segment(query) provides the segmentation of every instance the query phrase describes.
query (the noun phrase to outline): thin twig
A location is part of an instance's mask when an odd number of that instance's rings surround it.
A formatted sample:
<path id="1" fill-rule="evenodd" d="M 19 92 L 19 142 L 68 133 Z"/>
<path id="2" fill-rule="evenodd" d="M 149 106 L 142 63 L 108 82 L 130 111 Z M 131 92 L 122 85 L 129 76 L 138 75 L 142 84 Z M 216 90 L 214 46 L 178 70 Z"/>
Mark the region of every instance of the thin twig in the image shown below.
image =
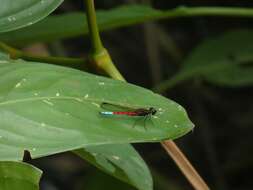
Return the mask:
<path id="1" fill-rule="evenodd" d="M 168 141 L 163 141 L 161 144 L 163 147 L 172 158 L 177 165 L 188 180 L 191 183 L 195 190 L 209 190 L 209 188 L 205 182 L 191 164 L 181 151 L 177 146 L 172 140 L 166 140 Z"/>

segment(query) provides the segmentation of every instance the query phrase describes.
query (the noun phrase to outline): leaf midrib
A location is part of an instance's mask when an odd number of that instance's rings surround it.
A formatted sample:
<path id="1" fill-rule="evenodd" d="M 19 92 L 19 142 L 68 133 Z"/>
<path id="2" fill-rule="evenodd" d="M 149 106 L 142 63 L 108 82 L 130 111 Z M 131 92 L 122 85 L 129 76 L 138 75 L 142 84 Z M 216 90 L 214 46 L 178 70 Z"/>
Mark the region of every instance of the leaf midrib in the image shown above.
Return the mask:
<path id="1" fill-rule="evenodd" d="M 133 106 L 132 104 L 122 103 L 121 101 L 121 103 L 113 101 L 101 99 L 91 98 L 80 97 L 68 96 L 58 96 L 60 97 L 52 96 L 47 96 L 43 97 L 39 96 L 41 97 L 26 98 L 22 99 L 12 100 L 1 102 L 0 103 L 0 107 L 6 105 L 18 103 L 33 101 L 40 101 L 47 100 L 49 101 L 53 99 L 64 100 L 73 100 L 78 102 L 83 103 L 87 101 L 87 102 L 91 102 L 98 103 L 105 102 L 109 103 L 114 104 L 125 106 L 130 106 L 138 108 L 139 107 L 143 107 L 143 105 L 134 104 L 136 105 Z M 150 107 L 148 105 L 144 107 Z"/>
<path id="2" fill-rule="evenodd" d="M 93 102 L 100 102 L 102 101 L 98 99 L 84 98 L 68 96 L 62 96 L 58 97 L 52 96 L 46 96 L 44 97 L 28 98 L 13 100 L 6 101 L 4 102 L 0 102 L 0 106 L 11 104 L 13 104 L 23 102 L 35 101 L 42 100 L 49 100 L 53 99 L 66 100 L 74 100 L 78 102 L 86 102 L 84 101 Z"/>

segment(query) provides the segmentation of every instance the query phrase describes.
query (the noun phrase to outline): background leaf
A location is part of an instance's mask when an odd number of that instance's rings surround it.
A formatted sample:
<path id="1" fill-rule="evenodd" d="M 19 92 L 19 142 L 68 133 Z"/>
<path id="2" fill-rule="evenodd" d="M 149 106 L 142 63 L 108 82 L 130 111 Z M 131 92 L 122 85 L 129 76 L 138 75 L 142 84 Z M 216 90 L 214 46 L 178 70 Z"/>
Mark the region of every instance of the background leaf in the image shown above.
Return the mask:
<path id="1" fill-rule="evenodd" d="M 174 9 L 168 10 L 161 10 L 155 9 L 149 6 L 141 5 L 127 5 L 107 10 L 96 10 L 99 29 L 101 31 L 137 24 L 145 22 L 150 21 L 168 18 L 181 17 L 204 15 L 219 15 L 219 10 L 221 10 L 222 15 L 227 16 L 236 15 L 240 17 L 252 17 L 253 15 L 251 9 L 243 8 L 237 8 L 205 7 L 191 7 L 189 11 L 187 7 L 179 7 Z M 29 43 L 41 41 L 39 42 L 48 42 L 54 40 L 58 40 L 81 35 L 88 34 L 88 30 L 87 25 L 84 13 L 75 12 L 73 13 L 67 13 L 62 15 L 58 15 L 50 16 L 39 22 L 35 24 L 25 28 L 0 35 L 0 41 L 17 45 L 23 45 Z"/>
<path id="2" fill-rule="evenodd" d="M 63 1 L 64 0 L 17 0 L 19 1 L 13 0 L 0 0 L 0 32 L 4 32 L 13 30 L 30 25 L 40 20 L 48 15 L 60 5 Z"/>
<path id="3" fill-rule="evenodd" d="M 113 176 L 125 182 L 134 186 L 138 189 L 143 190 L 153 190 L 153 184 L 151 175 L 145 163 L 139 155 L 131 145 L 127 144 L 112 144 L 110 145 L 88 146 L 83 149 L 76 150 L 75 153 L 100 169 Z"/>
<path id="4" fill-rule="evenodd" d="M 41 177 L 42 173 L 42 171 L 29 164 L 21 162 L 0 162 L 0 189 L 3 190 L 18 190 L 22 189 L 29 190 L 39 190 L 39 181 Z"/>
<path id="5" fill-rule="evenodd" d="M 237 31 L 229 32 L 217 38 L 209 40 L 198 46 L 192 53 L 185 62 L 183 72 L 195 70 L 206 80 L 215 84 L 229 86 L 234 87 L 238 86 L 253 85 L 253 54 L 252 56 L 253 48 L 253 31 L 249 30 L 239 30 Z"/>
<path id="6" fill-rule="evenodd" d="M 0 58 L 2 64 L 0 66 L 0 130 L 1 134 L 0 143 L 0 160 L 20 160 L 24 150 L 30 150 L 32 157 L 37 157 L 80 148 L 89 145 L 112 144 L 134 142 L 156 142 L 165 139 L 175 139 L 185 134 L 191 130 L 193 126 L 183 108 L 174 102 L 143 88 L 119 81 L 93 75 L 87 73 L 72 69 L 44 64 L 32 63 L 29 64 L 21 60 L 11 60 L 3 54 Z M 133 129 L 135 119 L 127 117 L 121 118 L 111 118 L 99 116 L 100 106 L 100 102 L 108 102 L 137 107 L 155 107 L 159 112 L 152 119 L 153 123 L 148 121 L 147 125 L 148 129 L 144 130 L 143 123 L 138 122 Z"/>
<path id="7" fill-rule="evenodd" d="M 170 79 L 162 83 L 156 87 L 156 90 L 161 91 L 171 87 L 191 78 L 202 78 L 207 81 L 217 85 L 233 87 L 237 87 L 251 85 L 253 84 L 253 57 L 252 53 L 253 49 L 253 44 L 251 43 L 253 39 L 253 30 L 236 30 L 231 32 L 226 33 L 218 37 L 206 40 L 197 46 L 186 59 L 183 64 L 180 72 Z"/>

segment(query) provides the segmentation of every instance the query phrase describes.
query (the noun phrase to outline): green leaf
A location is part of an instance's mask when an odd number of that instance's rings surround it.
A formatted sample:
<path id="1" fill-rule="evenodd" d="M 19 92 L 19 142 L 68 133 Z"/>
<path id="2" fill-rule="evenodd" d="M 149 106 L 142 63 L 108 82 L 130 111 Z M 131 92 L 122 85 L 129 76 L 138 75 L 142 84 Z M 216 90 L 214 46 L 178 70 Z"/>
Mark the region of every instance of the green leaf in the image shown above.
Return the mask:
<path id="1" fill-rule="evenodd" d="M 60 5 L 63 1 L 64 0 L 17 0 L 19 1 L 13 0 L 0 0 L 0 32 L 4 32 L 18 29 L 23 27 L 28 26 L 36 22 L 37 22 L 47 16 Z M 32 36 L 32 33 L 28 34 Z"/>
<path id="2" fill-rule="evenodd" d="M 193 71 L 197 74 L 201 76 L 206 80 L 215 84 L 220 85 L 231 86 L 231 87 L 251 85 L 253 84 L 253 54 L 252 56 L 253 48 L 253 30 L 239 30 L 237 31 L 229 32 L 217 38 L 208 40 L 201 44 L 193 51 L 184 64 L 184 68 L 182 72 L 191 72 Z"/>
<path id="3" fill-rule="evenodd" d="M 153 184 L 151 175 L 145 163 L 139 155 L 131 145 L 127 144 L 112 144 L 110 145 L 88 146 L 83 149 L 76 150 L 75 153 L 100 169 L 109 174 L 125 182 L 134 186 L 140 190 L 153 190 Z"/>
<path id="4" fill-rule="evenodd" d="M 215 7 L 180 7 L 173 9 L 164 11 L 155 9 L 149 6 L 139 5 L 126 5 L 128 6 L 123 6 L 104 11 L 102 10 L 96 10 L 99 29 L 101 31 L 137 24 L 149 21 L 155 20 L 172 18 L 179 17 L 190 17 L 203 15 L 210 16 L 215 16 L 219 15 L 224 16 L 253 17 L 252 9 L 244 8 Z M 88 34 L 88 30 L 85 15 L 84 13 L 70 13 L 61 15 L 50 16 L 46 18 L 40 22 L 25 28 L 15 31 L 0 35 L 0 41 L 17 45 L 23 45 L 29 43 L 41 41 L 46 42 L 54 40 L 58 40 L 66 38 L 73 37 L 85 34 Z"/>
<path id="5" fill-rule="evenodd" d="M 0 100 L 0 160 L 21 160 L 24 150 L 30 150 L 32 157 L 37 157 L 80 148 L 90 145 L 113 144 L 135 142 L 156 142 L 165 139 L 174 139 L 183 135 L 192 130 L 193 125 L 188 118 L 184 109 L 179 105 L 174 102 L 143 88 L 131 84 L 94 75 L 68 68 L 44 64 L 34 63 L 30 63 L 20 60 L 15 61 L 10 59 L 5 54 L 0 54 Z M 101 102 L 106 102 L 139 108 L 143 107 L 147 108 L 152 106 L 157 110 L 157 114 L 151 117 L 152 120 L 146 122 L 147 131 L 144 127 L 143 120 L 136 122 L 136 118 L 130 117 L 115 118 L 102 116 L 98 113 L 103 110 L 100 106 Z"/>
<path id="6" fill-rule="evenodd" d="M 253 83 L 253 53 L 252 55 L 253 47 L 253 30 L 235 30 L 215 38 L 206 40 L 197 46 L 191 53 L 182 66 L 182 70 L 172 78 L 162 83 L 158 86 L 156 88 L 157 91 L 162 91 L 172 87 L 184 81 L 195 77 L 202 78 L 207 81 L 217 85 L 232 87 L 238 87 L 252 85 Z"/>
<path id="7" fill-rule="evenodd" d="M 42 173 L 42 171 L 35 167 L 26 163 L 20 162 L 0 162 L 0 189 L 3 190 L 18 190 L 22 189 L 29 190 L 39 190 L 39 181 L 41 177 Z"/>

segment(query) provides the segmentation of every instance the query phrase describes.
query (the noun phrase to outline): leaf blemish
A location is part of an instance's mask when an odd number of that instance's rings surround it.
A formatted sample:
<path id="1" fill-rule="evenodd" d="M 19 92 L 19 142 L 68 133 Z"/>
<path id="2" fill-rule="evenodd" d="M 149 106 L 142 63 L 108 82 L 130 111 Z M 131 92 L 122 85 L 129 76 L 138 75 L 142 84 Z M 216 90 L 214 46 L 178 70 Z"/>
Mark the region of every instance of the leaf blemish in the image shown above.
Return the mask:
<path id="1" fill-rule="evenodd" d="M 51 102 L 47 100 L 43 100 L 43 102 L 51 106 L 55 105 Z"/>
<path id="2" fill-rule="evenodd" d="M 79 102 L 83 102 L 83 100 L 79 98 L 75 98 L 75 100 Z"/>
<path id="3" fill-rule="evenodd" d="M 177 107 L 179 111 L 183 111 L 183 107 L 179 105 Z"/>
<path id="4" fill-rule="evenodd" d="M 87 94 L 83 97 L 86 99 L 90 96 Z"/>
<path id="5" fill-rule="evenodd" d="M 57 92 L 56 95 L 58 98 L 60 95 L 60 93 Z"/>
<path id="6" fill-rule="evenodd" d="M 120 157 L 113 155 L 112 158 L 116 160 L 119 160 L 120 158 Z"/>
<path id="7" fill-rule="evenodd" d="M 93 105 L 97 107 L 100 107 L 100 105 L 94 102 L 92 102 Z"/>
<path id="8" fill-rule="evenodd" d="M 106 83 L 102 82 L 97 83 L 100 85 L 106 85 L 104 84 Z"/>
<path id="9" fill-rule="evenodd" d="M 47 125 L 45 123 L 41 123 L 42 128 L 43 127 Z"/>
<path id="10" fill-rule="evenodd" d="M 16 84 L 15 87 L 16 88 L 20 87 L 21 85 L 21 83 L 20 82 Z"/>
<path id="11" fill-rule="evenodd" d="M 15 88 L 17 88 L 21 86 L 22 84 L 22 82 L 26 82 L 27 79 L 23 78 L 20 83 L 19 81 L 15 86 Z"/>
<path id="12" fill-rule="evenodd" d="M 179 126 L 175 124 L 174 127 L 176 128 L 180 127 Z"/>
<path id="13" fill-rule="evenodd" d="M 16 18 L 14 17 L 9 17 L 7 18 L 9 22 L 16 21 Z"/>

